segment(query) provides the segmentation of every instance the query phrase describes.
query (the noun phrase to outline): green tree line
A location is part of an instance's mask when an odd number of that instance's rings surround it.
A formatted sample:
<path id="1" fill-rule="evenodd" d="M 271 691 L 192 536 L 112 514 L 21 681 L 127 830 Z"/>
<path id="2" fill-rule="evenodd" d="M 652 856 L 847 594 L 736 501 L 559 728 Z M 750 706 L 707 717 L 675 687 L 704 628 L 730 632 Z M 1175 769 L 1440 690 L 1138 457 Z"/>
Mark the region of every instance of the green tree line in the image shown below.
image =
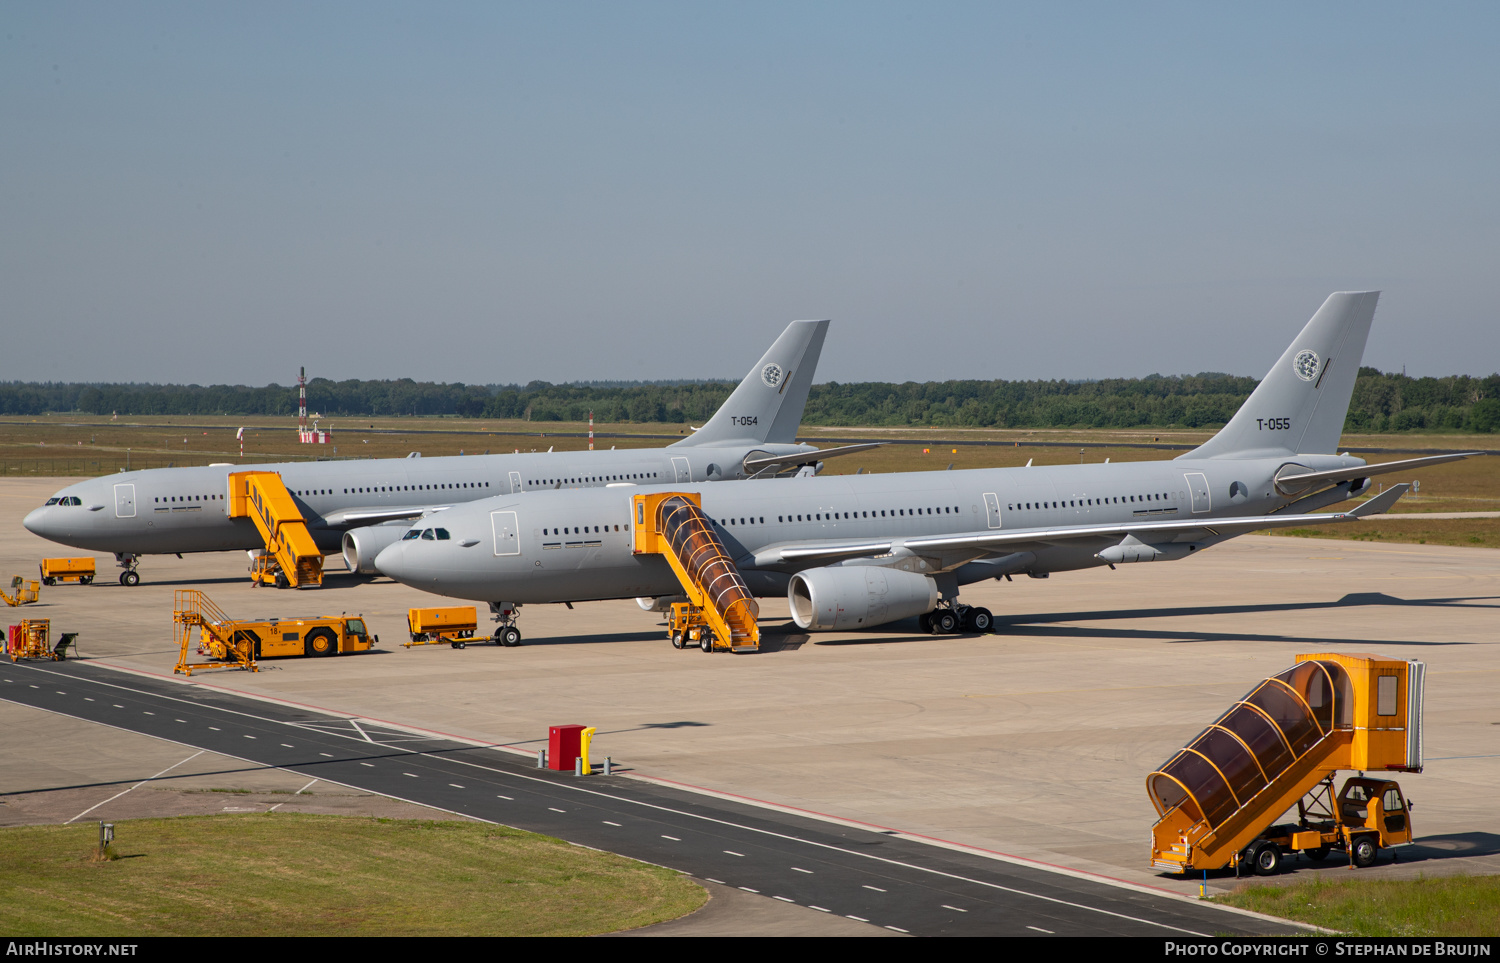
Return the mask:
<path id="1" fill-rule="evenodd" d="M 1216 427 L 1226 422 L 1256 387 L 1256 379 L 1216 373 L 1084 381 L 957 381 L 914 383 L 830 383 L 813 386 L 803 423 L 820 425 L 879 426 L 915 425 L 1020 428 Z M 727 381 L 503 385 L 314 379 L 308 383 L 308 409 L 328 417 L 449 415 L 544 422 L 585 420 L 591 410 L 600 423 L 701 423 L 719 407 L 736 385 Z M 93 384 L 0 382 L 0 414 L 23 415 L 76 411 L 97 415 L 293 415 L 297 409 L 296 386 Z M 1413 378 L 1368 367 L 1360 368 L 1345 428 L 1360 433 L 1420 431 L 1500 432 L 1500 373 L 1482 378 L 1463 376 Z"/>

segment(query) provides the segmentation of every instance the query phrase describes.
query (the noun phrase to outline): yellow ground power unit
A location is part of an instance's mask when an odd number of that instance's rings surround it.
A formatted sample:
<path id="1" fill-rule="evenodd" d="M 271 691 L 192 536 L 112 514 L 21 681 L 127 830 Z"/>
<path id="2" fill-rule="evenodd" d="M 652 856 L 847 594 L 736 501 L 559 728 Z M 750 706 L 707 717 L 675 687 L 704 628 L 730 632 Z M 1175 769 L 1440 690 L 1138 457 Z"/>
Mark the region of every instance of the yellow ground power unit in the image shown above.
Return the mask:
<path id="1" fill-rule="evenodd" d="M 95 559 L 90 557 L 78 558 L 52 558 L 42 560 L 39 567 L 42 584 L 51 586 L 60 582 L 75 581 L 81 584 L 89 584 L 94 580 L 96 573 Z"/>

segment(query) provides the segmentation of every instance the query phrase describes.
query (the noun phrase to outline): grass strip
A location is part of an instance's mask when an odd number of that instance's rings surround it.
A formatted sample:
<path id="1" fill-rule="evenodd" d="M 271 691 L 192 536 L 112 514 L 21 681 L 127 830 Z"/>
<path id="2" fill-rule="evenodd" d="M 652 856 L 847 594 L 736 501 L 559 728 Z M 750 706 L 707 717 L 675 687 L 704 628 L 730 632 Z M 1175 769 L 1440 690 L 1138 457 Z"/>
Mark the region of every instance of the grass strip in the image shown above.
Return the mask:
<path id="1" fill-rule="evenodd" d="M 1246 884 L 1219 898 L 1220 902 L 1357 936 L 1384 937 L 1494 937 L 1500 934 L 1500 876 L 1454 876 L 1405 880 L 1346 880 L 1329 882 L 1321 879 L 1284 886 Z"/>
<path id="2" fill-rule="evenodd" d="M 636 927 L 683 916 L 706 902 L 705 890 L 675 872 L 539 835 L 487 824 L 270 813 L 122 821 L 117 824 L 113 860 L 92 860 L 98 833 L 96 824 L 0 828 L 0 936 L 184 936 L 446 935 L 539 936 L 588 935 Z"/>

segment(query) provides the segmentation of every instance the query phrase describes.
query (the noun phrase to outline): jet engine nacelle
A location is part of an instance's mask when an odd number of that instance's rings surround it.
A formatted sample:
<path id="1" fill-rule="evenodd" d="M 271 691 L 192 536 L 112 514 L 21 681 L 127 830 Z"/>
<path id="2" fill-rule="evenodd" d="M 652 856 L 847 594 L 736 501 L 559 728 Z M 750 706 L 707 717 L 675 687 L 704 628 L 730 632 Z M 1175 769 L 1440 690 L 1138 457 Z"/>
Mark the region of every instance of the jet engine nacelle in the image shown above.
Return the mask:
<path id="1" fill-rule="evenodd" d="M 670 611 L 672 604 L 689 601 L 685 595 L 650 597 L 637 597 L 636 602 L 643 611 L 665 613 Z"/>
<path id="2" fill-rule="evenodd" d="M 357 528 L 346 531 L 342 539 L 342 553 L 349 571 L 364 574 L 379 574 L 374 564 L 377 556 L 383 549 L 401 538 L 413 525 L 409 520 L 392 524 L 388 523 Z"/>
<path id="3" fill-rule="evenodd" d="M 792 576 L 787 590 L 793 620 L 803 630 L 845 630 L 873 626 L 932 611 L 936 607 L 939 595 L 935 581 L 929 576 L 877 566 L 851 566 L 808 570 Z"/>

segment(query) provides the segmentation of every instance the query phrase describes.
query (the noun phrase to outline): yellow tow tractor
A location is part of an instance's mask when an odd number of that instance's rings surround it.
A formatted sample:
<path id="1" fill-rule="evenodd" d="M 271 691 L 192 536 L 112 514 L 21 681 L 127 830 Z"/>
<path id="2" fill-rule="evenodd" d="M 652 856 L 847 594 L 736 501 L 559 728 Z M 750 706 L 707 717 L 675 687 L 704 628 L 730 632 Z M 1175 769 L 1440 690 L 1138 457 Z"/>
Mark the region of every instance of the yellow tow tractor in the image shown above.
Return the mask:
<path id="1" fill-rule="evenodd" d="M 94 580 L 96 573 L 95 559 L 91 557 L 79 557 L 77 558 L 57 558 L 43 559 L 39 566 L 42 583 L 49 586 L 55 585 L 60 581 L 75 581 L 83 585 L 89 584 Z"/>
<path id="2" fill-rule="evenodd" d="M 176 590 L 174 616 L 180 652 L 175 671 L 191 676 L 193 669 L 240 667 L 257 672 L 259 658 L 306 656 L 321 657 L 343 653 L 367 651 L 378 644 L 379 638 L 370 634 L 361 616 L 278 619 L 231 619 L 200 590 Z M 213 661 L 190 664 L 188 651 L 196 633 L 196 653 Z"/>
<path id="3" fill-rule="evenodd" d="M 408 614 L 409 642 L 402 643 L 403 647 L 431 644 L 448 643 L 452 648 L 463 649 L 468 643 L 494 642 L 498 645 L 512 647 L 521 644 L 520 632 L 512 625 L 504 625 L 492 636 L 476 637 L 477 625 L 477 609 L 472 606 L 454 606 L 450 607 L 410 608 Z"/>

